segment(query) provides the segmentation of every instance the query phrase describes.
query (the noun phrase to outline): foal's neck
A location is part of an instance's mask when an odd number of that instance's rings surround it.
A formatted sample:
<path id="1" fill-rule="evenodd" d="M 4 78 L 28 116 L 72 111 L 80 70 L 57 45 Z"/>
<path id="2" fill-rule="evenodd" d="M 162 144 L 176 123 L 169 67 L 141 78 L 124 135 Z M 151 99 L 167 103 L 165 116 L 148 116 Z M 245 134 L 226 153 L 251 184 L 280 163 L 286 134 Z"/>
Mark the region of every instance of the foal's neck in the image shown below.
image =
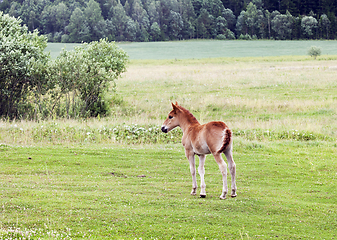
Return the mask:
<path id="1" fill-rule="evenodd" d="M 191 112 L 186 109 L 182 107 L 179 108 L 182 110 L 182 120 L 180 126 L 183 132 L 188 129 L 188 128 L 196 125 L 200 125 L 200 124 L 196 118 L 195 118 Z"/>

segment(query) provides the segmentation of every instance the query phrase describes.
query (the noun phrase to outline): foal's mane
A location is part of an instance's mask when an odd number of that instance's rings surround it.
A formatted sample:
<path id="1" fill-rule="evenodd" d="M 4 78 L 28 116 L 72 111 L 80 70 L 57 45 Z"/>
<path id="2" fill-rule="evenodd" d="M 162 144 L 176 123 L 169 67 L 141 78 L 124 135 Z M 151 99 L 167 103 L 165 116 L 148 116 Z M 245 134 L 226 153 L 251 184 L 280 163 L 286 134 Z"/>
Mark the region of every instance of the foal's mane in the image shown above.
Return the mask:
<path id="1" fill-rule="evenodd" d="M 185 115 L 189 123 L 199 123 L 198 121 L 190 111 L 183 107 L 179 106 L 178 107 Z"/>

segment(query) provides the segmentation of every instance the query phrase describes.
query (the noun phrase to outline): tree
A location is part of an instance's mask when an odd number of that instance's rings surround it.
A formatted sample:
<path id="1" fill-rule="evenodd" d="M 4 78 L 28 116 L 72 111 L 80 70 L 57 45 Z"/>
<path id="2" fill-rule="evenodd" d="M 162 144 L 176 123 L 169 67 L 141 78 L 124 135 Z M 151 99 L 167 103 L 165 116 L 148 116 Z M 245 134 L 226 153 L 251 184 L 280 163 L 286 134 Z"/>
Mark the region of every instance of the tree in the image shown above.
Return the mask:
<path id="1" fill-rule="evenodd" d="M 181 38 L 181 34 L 180 33 L 183 27 L 183 22 L 180 14 L 174 11 L 170 11 L 170 18 L 169 31 L 169 35 L 171 39 L 176 40 L 174 39 L 179 39 Z"/>
<path id="2" fill-rule="evenodd" d="M 147 29 L 144 28 L 144 26 L 140 25 L 138 34 L 137 35 L 137 41 L 144 42 L 148 42 L 149 40 L 150 35 L 147 30 Z"/>
<path id="3" fill-rule="evenodd" d="M 193 23 L 194 23 L 195 18 L 195 14 L 192 2 L 190 1 L 192 0 L 181 0 L 180 5 L 180 14 L 182 18 L 183 24 L 182 28 L 181 33 L 183 39 L 190 39 L 194 37 L 195 28 Z"/>
<path id="4" fill-rule="evenodd" d="M 13 17 L 18 18 L 20 15 L 21 10 L 20 8 L 20 4 L 16 2 L 12 2 L 10 6 L 10 8 L 8 12 L 9 15 Z"/>
<path id="5" fill-rule="evenodd" d="M 252 0 L 252 2 L 256 7 L 258 10 L 263 10 L 264 4 L 262 0 Z"/>
<path id="6" fill-rule="evenodd" d="M 100 39 L 101 38 L 105 37 L 105 33 L 103 32 L 107 29 L 102 28 L 102 25 L 104 25 L 104 19 L 103 19 L 101 10 L 99 5 L 95 0 L 91 0 L 87 3 L 87 7 L 84 9 L 84 13 L 86 17 L 86 20 L 88 24 L 90 31 L 90 40 L 94 40 L 96 41 Z"/>
<path id="7" fill-rule="evenodd" d="M 248 29 L 248 31 L 250 34 L 252 36 L 256 34 L 256 30 L 255 25 L 257 14 L 257 9 L 255 5 L 254 5 L 251 1 L 247 7 L 247 11 L 245 12 L 246 18 L 246 22 Z"/>
<path id="8" fill-rule="evenodd" d="M 256 18 L 255 27 L 258 29 L 256 30 L 260 39 L 261 39 L 265 38 L 266 34 L 267 25 L 268 25 L 266 17 L 264 15 L 262 10 L 258 9 L 257 11 Z"/>
<path id="9" fill-rule="evenodd" d="M 55 12 L 51 13 L 55 15 L 56 25 L 56 31 L 59 31 L 65 33 L 66 26 L 67 26 L 69 22 L 70 12 L 68 8 L 65 4 L 61 2 L 56 6 L 54 10 Z"/>
<path id="10" fill-rule="evenodd" d="M 27 26 L 21 26 L 22 21 L 9 16 L 0 12 L 0 116 L 12 118 L 30 117 L 34 107 L 34 102 L 27 101 L 32 97 L 43 94 L 48 88 L 48 79 L 45 73 L 47 64 L 50 56 L 43 51 L 47 45 L 47 39 L 43 36 L 39 36 L 37 30 L 33 32 L 28 32 Z"/>
<path id="11" fill-rule="evenodd" d="M 221 16 L 224 9 L 222 2 L 219 0 L 208 0 L 203 2 L 203 8 L 207 9 L 208 13 L 212 15 L 215 19 L 216 18 L 220 16 Z"/>
<path id="12" fill-rule="evenodd" d="M 117 5 L 113 7 L 111 11 L 112 13 L 112 17 L 111 21 L 116 30 L 116 34 L 115 34 L 117 42 L 118 41 L 123 41 L 125 40 L 124 35 L 126 27 L 126 24 L 129 18 L 127 16 L 125 11 L 123 7 L 119 2 Z"/>
<path id="13" fill-rule="evenodd" d="M 154 1 L 151 1 L 151 3 L 149 5 L 147 13 L 148 13 L 151 26 L 152 26 L 153 23 L 157 22 L 157 24 L 159 23 L 160 19 L 159 12 L 157 8 L 157 6 L 158 2 Z"/>
<path id="14" fill-rule="evenodd" d="M 67 29 L 69 33 L 69 41 L 72 42 L 78 42 L 78 43 L 82 42 L 86 42 L 90 41 L 90 32 L 89 27 L 84 14 L 81 10 L 80 8 L 76 8 L 73 12 L 70 18 L 70 21 L 68 26 Z"/>
<path id="15" fill-rule="evenodd" d="M 79 15 L 78 8 L 82 11 L 86 21 L 80 32 L 87 34 L 89 28 L 88 41 L 95 40 L 106 37 L 119 41 L 125 40 L 125 31 L 130 18 L 134 21 L 136 32 L 135 41 L 146 41 L 151 38 L 151 27 L 156 21 L 161 31 L 161 40 L 175 39 L 206 38 L 216 38 L 221 22 L 218 18 L 223 16 L 227 22 L 227 29 L 220 31 L 228 33 L 235 32 L 236 36 L 251 36 L 255 38 L 299 39 L 304 38 L 335 38 L 337 30 L 337 9 L 336 0 L 248 0 L 73 0 L 69 1 L 57 0 L 0 0 L 0 8 L 12 16 L 20 17 L 30 30 L 37 29 L 48 37 L 48 41 L 75 41 L 80 42 L 83 36 L 75 37 L 74 21 Z M 272 20 L 281 13 L 288 16 L 288 20 L 283 16 L 277 17 L 274 21 L 274 26 L 279 25 L 282 29 L 276 28 L 272 29 Z M 287 20 L 291 21 L 291 33 L 284 32 L 289 28 Z M 314 26 L 309 22 L 315 20 L 319 22 Z M 280 26 L 281 22 L 285 22 L 287 26 Z M 129 22 L 128 29 L 133 25 Z M 73 30 L 72 37 L 69 29 Z M 306 17 L 313 17 L 310 21 Z M 128 38 L 133 34 L 128 33 Z M 73 16 L 75 9 L 77 13 Z"/>
<path id="16" fill-rule="evenodd" d="M 311 16 L 304 16 L 301 22 L 301 27 L 304 33 L 304 34 L 307 38 L 311 38 L 313 37 L 318 24 L 317 20 Z"/>
<path id="17" fill-rule="evenodd" d="M 219 16 L 219 18 L 218 16 L 216 20 L 217 22 L 217 34 L 224 34 L 226 32 L 227 28 L 227 22 L 225 18 L 221 16 Z"/>
<path id="18" fill-rule="evenodd" d="M 3 12 L 9 8 L 10 8 L 10 4 L 8 0 L 2 0 L 0 3 L 0 11 Z"/>
<path id="19" fill-rule="evenodd" d="M 136 40 L 137 28 L 136 22 L 130 18 L 129 19 L 126 24 L 125 33 L 124 35 L 127 41 L 134 41 Z"/>
<path id="20" fill-rule="evenodd" d="M 53 33 L 56 31 L 55 24 L 55 20 L 53 14 L 55 12 L 53 7 L 51 6 L 45 6 L 41 14 L 41 20 L 42 28 L 41 32 L 45 34 Z"/>
<path id="21" fill-rule="evenodd" d="M 44 6 L 50 4 L 49 0 L 24 0 L 22 3 L 20 11 L 20 17 L 23 21 L 23 23 L 27 25 L 29 31 L 33 31 L 35 29 L 41 29 L 42 31 L 42 27 L 40 21 L 40 17 L 39 13 L 43 11 Z"/>
<path id="22" fill-rule="evenodd" d="M 249 3 L 247 7 L 247 11 L 245 13 L 245 18 L 247 29 L 251 36 L 255 36 L 259 35 L 261 37 L 259 38 L 264 38 L 265 32 L 266 26 L 267 28 L 267 23 L 262 10 L 261 11 L 262 5 L 262 4 L 261 0 L 256 0 L 254 1 Z M 259 7 L 256 6 L 253 2 L 257 3 Z"/>
<path id="23" fill-rule="evenodd" d="M 268 29 L 268 37 L 270 40 L 271 36 L 271 13 L 267 10 L 266 9 L 265 13 Z"/>
<path id="24" fill-rule="evenodd" d="M 194 9 L 194 11 L 197 17 L 198 16 L 202 13 L 200 12 L 202 7 L 203 7 L 203 0 L 192 0 L 192 4 Z"/>
<path id="25" fill-rule="evenodd" d="M 326 35 L 326 39 L 329 39 L 329 34 L 331 22 L 328 18 L 326 14 L 323 14 L 320 19 L 320 27 L 322 34 Z"/>
<path id="26" fill-rule="evenodd" d="M 106 22 L 106 26 L 107 30 L 106 34 L 109 41 L 115 41 L 116 39 L 116 27 L 113 22 L 112 20 L 107 19 Z"/>
<path id="27" fill-rule="evenodd" d="M 148 16 L 145 10 L 144 10 L 142 2 L 139 0 L 134 0 L 132 7 L 131 14 L 132 19 L 140 23 L 141 22 L 144 15 Z"/>
<path id="28" fill-rule="evenodd" d="M 236 28 L 236 32 L 238 36 L 241 34 L 245 35 L 246 34 L 248 33 L 248 26 L 246 20 L 247 16 L 246 18 L 246 13 L 245 11 L 241 11 L 241 12 L 237 19 Z"/>
<path id="29" fill-rule="evenodd" d="M 214 21 L 214 17 L 210 14 L 208 13 L 207 9 L 203 8 L 200 10 L 200 14 L 198 18 L 197 19 L 197 37 L 208 38 L 206 39 L 213 37 L 212 34 L 212 29 L 214 29 L 215 29 L 216 32 L 216 23 Z M 215 24 L 214 28 L 212 25 L 214 22 Z M 215 35 L 214 38 L 216 35 L 215 33 Z"/>
<path id="30" fill-rule="evenodd" d="M 271 22 L 271 26 L 276 35 L 276 39 L 282 40 L 289 39 L 292 31 L 292 22 L 290 18 L 287 15 L 281 14 L 274 17 Z"/>
<path id="31" fill-rule="evenodd" d="M 222 13 L 222 16 L 226 19 L 228 27 L 231 31 L 235 31 L 236 18 L 231 9 L 225 8 Z"/>
<path id="32" fill-rule="evenodd" d="M 49 40 L 50 41 L 54 41 L 58 42 L 61 40 L 61 36 L 66 33 L 66 28 L 69 22 L 70 12 L 68 8 L 64 3 L 61 2 L 57 5 L 46 5 L 43 10 L 41 14 L 41 26 L 42 24 L 41 31 L 42 33 L 46 34 L 50 33 Z"/>

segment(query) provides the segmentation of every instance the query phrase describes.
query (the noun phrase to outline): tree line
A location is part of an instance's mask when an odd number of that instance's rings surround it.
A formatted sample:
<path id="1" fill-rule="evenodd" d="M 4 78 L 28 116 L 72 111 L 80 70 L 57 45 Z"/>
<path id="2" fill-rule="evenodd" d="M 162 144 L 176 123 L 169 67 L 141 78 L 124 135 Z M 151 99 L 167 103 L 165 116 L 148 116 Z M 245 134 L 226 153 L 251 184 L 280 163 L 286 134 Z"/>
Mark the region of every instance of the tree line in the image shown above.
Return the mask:
<path id="1" fill-rule="evenodd" d="M 290 39 L 337 39 L 337 4 L 335 0 L 206 0 L 74 0 L 67 1 L 53 0 L 20 0 L 14 1 L 0 0 L 0 10 L 16 18 L 20 17 L 30 31 L 36 29 L 47 37 L 49 42 L 85 42 L 96 41 L 102 38 L 106 38 L 111 41 L 157 41 L 191 39 Z"/>

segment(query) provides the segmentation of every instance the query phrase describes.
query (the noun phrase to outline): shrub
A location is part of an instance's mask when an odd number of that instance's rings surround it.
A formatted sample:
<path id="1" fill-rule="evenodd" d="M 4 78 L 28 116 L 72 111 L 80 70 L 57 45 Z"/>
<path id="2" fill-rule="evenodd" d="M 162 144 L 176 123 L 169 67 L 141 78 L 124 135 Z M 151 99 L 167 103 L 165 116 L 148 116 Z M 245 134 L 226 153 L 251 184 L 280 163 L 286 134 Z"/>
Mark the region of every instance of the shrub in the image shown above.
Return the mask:
<path id="1" fill-rule="evenodd" d="M 218 34 L 216 37 L 217 40 L 226 40 L 226 36 L 223 34 Z"/>
<path id="2" fill-rule="evenodd" d="M 239 37 L 240 40 L 252 40 L 252 38 L 247 32 L 244 36 L 242 33 Z"/>
<path id="3" fill-rule="evenodd" d="M 101 39 L 100 41 L 96 41 L 76 47 L 74 51 L 67 51 L 63 50 L 60 55 L 53 63 L 51 78 L 56 86 L 53 96 L 55 102 L 51 110 L 54 114 L 61 115 L 65 115 L 68 117 L 79 117 L 77 116 L 87 117 L 107 114 L 109 110 L 109 105 L 106 101 L 104 95 L 110 86 L 113 91 L 115 86 L 114 80 L 119 77 L 122 72 L 126 70 L 127 55 L 123 50 L 117 47 L 115 43 L 109 42 L 105 39 Z M 63 106 L 61 100 L 64 100 Z"/>
<path id="4" fill-rule="evenodd" d="M 225 33 L 226 38 L 230 40 L 231 40 L 235 39 L 235 35 L 232 31 L 231 32 L 228 28 Z"/>
<path id="5" fill-rule="evenodd" d="M 235 39 L 235 36 L 233 32 L 228 29 L 226 29 L 226 31 L 222 34 L 218 34 L 216 37 L 216 39 L 221 40 L 231 40 Z M 243 37 L 244 39 L 244 35 L 242 35 Z"/>
<path id="6" fill-rule="evenodd" d="M 46 37 L 38 35 L 38 31 L 28 32 L 27 26 L 21 26 L 21 20 L 11 17 L 7 14 L 0 13 L 0 116 L 4 116 L 12 119 L 17 118 L 31 117 L 32 112 L 35 111 L 33 105 L 39 101 L 39 96 L 47 91 L 50 87 L 46 75 L 47 70 L 46 66 L 49 60 L 49 55 L 43 52 L 47 45 L 47 41 Z"/>
<path id="7" fill-rule="evenodd" d="M 308 55 L 311 55 L 309 56 L 314 57 L 315 60 L 316 58 L 316 57 L 321 55 L 321 49 L 320 47 L 312 46 L 308 49 Z"/>

